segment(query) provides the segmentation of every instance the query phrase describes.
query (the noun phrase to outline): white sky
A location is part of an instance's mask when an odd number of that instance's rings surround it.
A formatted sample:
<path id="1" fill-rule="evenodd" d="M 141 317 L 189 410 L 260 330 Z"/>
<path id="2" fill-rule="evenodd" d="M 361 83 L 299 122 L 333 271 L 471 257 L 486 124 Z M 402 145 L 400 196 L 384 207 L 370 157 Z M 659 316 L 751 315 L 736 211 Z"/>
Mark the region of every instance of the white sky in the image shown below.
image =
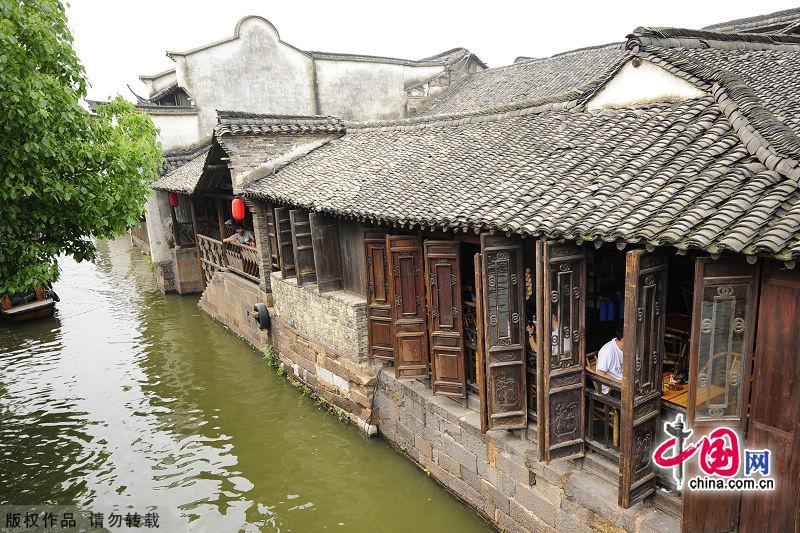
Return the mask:
<path id="1" fill-rule="evenodd" d="M 603 2 L 517 2 L 490 0 L 474 4 L 464 1 L 339 1 L 175 0 L 71 0 L 68 15 L 78 54 L 85 66 L 90 83 L 89 98 L 105 99 L 118 93 L 130 98 L 126 84 L 146 96 L 145 87 L 138 81 L 137 74 L 153 74 L 172 67 L 172 62 L 164 55 L 167 50 L 183 51 L 230 36 L 237 21 L 245 15 L 256 14 L 267 18 L 277 28 L 282 40 L 304 50 L 356 53 L 418 59 L 459 46 L 468 48 L 490 66 L 506 65 L 519 55 L 541 57 L 576 48 L 622 40 L 638 26 L 669 26 L 697 28 L 718 22 L 772 12 L 795 7 L 790 0 L 762 0 L 757 3 L 738 1 L 682 0 Z"/>

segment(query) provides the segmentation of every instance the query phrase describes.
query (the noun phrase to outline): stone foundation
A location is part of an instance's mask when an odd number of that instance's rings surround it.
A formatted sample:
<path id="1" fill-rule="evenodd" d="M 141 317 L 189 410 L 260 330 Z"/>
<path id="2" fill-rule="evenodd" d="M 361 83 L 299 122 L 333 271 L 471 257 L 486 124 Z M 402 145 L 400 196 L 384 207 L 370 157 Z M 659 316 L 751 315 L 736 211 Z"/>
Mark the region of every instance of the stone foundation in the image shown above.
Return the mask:
<path id="1" fill-rule="evenodd" d="M 182 295 L 203 293 L 203 275 L 197 249 L 196 247 L 184 248 L 178 247 L 171 250 L 173 262 L 174 284 L 175 290 Z"/>
<path id="2" fill-rule="evenodd" d="M 548 465 L 537 461 L 537 447 L 529 440 L 520 436 L 520 432 L 492 431 L 480 434 L 479 414 L 464 407 L 463 403 L 441 396 L 433 396 L 429 386 L 417 381 L 398 381 L 390 369 L 383 369 L 377 380 L 374 417 L 381 435 L 413 460 L 450 491 L 504 531 L 637 532 L 680 532 L 678 520 L 642 502 L 626 510 L 617 505 L 618 487 L 582 470 L 581 461 L 555 462 Z"/>
<path id="3" fill-rule="evenodd" d="M 265 303 L 269 305 L 272 297 L 259 289 L 258 285 L 230 272 L 222 271 L 216 272 L 204 291 L 198 304 L 201 309 L 230 329 L 235 334 L 240 336 L 262 353 L 271 345 L 271 338 L 268 330 L 260 330 L 256 322 L 250 313 L 255 303 Z"/>
<path id="4" fill-rule="evenodd" d="M 158 263 L 154 263 L 154 273 L 156 277 L 156 282 L 163 293 L 170 293 L 175 291 L 173 263 L 169 261 Z"/>
<path id="5" fill-rule="evenodd" d="M 364 298 L 344 291 L 331 291 L 319 295 L 316 285 L 310 284 L 299 287 L 294 279 L 283 279 L 275 272 L 271 280 L 274 302 L 272 328 L 273 344 L 280 359 L 290 374 L 304 382 L 331 405 L 342 410 L 369 435 L 376 431 L 372 423 L 372 405 L 375 377 L 381 365 L 373 363 L 367 359 L 366 304 Z"/>

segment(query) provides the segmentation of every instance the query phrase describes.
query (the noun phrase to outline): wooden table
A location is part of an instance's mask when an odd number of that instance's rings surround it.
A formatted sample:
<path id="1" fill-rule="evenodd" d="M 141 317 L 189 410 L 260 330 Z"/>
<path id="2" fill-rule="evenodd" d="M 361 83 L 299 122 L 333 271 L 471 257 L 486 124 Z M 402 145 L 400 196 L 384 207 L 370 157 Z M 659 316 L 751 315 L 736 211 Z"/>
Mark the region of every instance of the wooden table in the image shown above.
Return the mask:
<path id="1" fill-rule="evenodd" d="M 672 390 L 668 388 L 670 373 L 663 373 L 663 379 L 662 400 L 670 402 L 681 406 L 687 409 L 689 398 L 689 389 L 688 384 L 683 384 L 679 390 Z M 713 385 L 711 389 L 712 398 L 716 398 L 723 395 L 725 391 L 723 387 Z M 706 402 L 706 396 L 705 389 L 698 389 L 696 401 L 699 404 Z"/>

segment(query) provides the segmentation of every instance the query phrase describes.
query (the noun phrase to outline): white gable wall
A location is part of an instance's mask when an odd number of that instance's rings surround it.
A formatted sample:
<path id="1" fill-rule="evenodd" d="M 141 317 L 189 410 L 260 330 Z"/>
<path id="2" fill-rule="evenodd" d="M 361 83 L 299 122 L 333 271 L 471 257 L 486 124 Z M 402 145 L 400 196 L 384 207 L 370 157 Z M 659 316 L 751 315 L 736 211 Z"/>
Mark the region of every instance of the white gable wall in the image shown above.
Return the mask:
<path id="1" fill-rule="evenodd" d="M 592 111 L 607 108 L 616 108 L 627 107 L 654 102 L 678 101 L 702 97 L 705 93 L 689 82 L 670 73 L 664 69 L 650 62 L 642 61 L 638 67 L 634 67 L 633 63 L 629 60 L 604 87 L 587 102 L 586 109 Z"/>

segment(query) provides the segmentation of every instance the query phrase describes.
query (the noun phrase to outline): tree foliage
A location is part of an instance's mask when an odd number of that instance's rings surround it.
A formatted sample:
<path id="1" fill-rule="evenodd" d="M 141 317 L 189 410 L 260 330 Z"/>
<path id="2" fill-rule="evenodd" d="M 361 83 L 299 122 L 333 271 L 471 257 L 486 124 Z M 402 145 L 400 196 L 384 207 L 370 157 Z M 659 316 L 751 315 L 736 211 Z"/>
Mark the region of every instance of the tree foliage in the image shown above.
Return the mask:
<path id="1" fill-rule="evenodd" d="M 72 46 L 72 36 L 67 26 L 64 6 L 57 0 L 0 0 L 0 172 L 0 296 L 16 294 L 58 278 L 57 257 L 62 254 L 70 255 L 79 261 L 93 259 L 96 251 L 94 241 L 119 235 L 139 221 L 149 191 L 148 184 L 156 175 L 162 157 L 152 120 L 120 97 L 98 108 L 95 116 L 81 106 L 87 86 L 84 70 Z"/>

